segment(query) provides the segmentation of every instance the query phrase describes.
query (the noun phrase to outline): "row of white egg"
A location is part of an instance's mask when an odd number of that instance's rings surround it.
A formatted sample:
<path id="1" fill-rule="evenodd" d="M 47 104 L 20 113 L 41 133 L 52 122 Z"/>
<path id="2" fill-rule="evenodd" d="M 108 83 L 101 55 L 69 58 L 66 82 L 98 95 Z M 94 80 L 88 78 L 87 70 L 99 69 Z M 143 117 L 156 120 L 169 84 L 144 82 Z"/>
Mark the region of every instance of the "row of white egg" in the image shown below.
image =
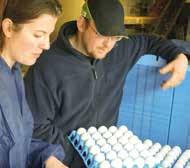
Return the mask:
<path id="1" fill-rule="evenodd" d="M 163 167 L 167 167 L 171 166 L 180 154 L 182 150 L 178 147 L 174 147 L 172 150 L 171 147 L 167 145 L 162 148 L 159 143 L 152 144 L 152 140 L 145 140 L 143 144 L 132 132 L 128 130 L 126 126 L 122 126 L 118 128 L 114 126 L 107 128 L 104 126 L 102 126 L 97 129 L 95 127 L 91 127 L 87 130 L 83 128 L 78 129 L 77 132 L 81 137 L 82 140 L 85 144 L 88 149 L 89 147 L 89 152 L 95 156 L 94 159 L 100 163 L 100 167 L 104 167 L 106 164 L 108 168 L 108 162 L 112 168 L 115 165 L 122 165 L 124 166 L 126 162 L 129 168 L 129 165 L 138 165 L 138 167 L 142 167 L 145 163 L 151 167 L 156 164 L 162 162 Z"/>
<path id="2" fill-rule="evenodd" d="M 142 146 L 142 143 L 140 139 L 136 136 L 130 131 L 127 130 L 127 129 L 127 127 L 119 127 L 121 128 L 119 133 L 115 131 L 115 132 L 114 136 L 109 130 L 114 130 L 114 127 L 116 130 L 116 127 L 112 126 L 113 127 L 109 127 L 113 129 L 107 129 L 109 131 L 105 131 L 106 130 L 106 127 L 101 126 L 98 130 L 102 131 L 103 129 L 104 131 L 104 133 L 100 132 L 102 133 L 97 132 L 95 127 L 91 127 L 87 132 L 84 128 L 80 128 L 77 132 L 81 137 L 82 140 L 85 141 L 89 140 L 90 139 L 94 140 L 98 145 L 103 146 L 106 142 L 112 146 L 118 143 L 119 143 L 123 146 L 127 144 L 131 144 L 133 145 L 138 144 L 138 149 L 141 150 L 139 149 L 143 150 L 143 148 L 150 148 L 148 147 L 152 146 L 152 142 L 150 140 L 146 140 Z M 125 130 L 125 134 L 121 134 L 121 133 Z M 87 143 L 93 143 L 91 140 Z M 122 129 L 123 131 L 121 131 Z M 130 149 L 130 146 L 129 147 Z"/>
<path id="3" fill-rule="evenodd" d="M 121 126 L 118 130 L 117 127 L 113 126 L 111 126 L 111 127 L 107 129 L 105 126 L 102 126 L 97 129 L 95 127 L 91 127 L 87 130 L 83 128 L 79 128 L 77 131 L 78 134 L 81 135 L 86 133 L 93 136 L 93 139 L 97 140 L 98 139 L 102 137 L 106 139 L 109 139 L 110 137 L 114 138 L 118 138 L 124 135 L 124 133 L 127 133 L 128 138 L 129 137 L 133 135 L 133 134 L 130 130 L 129 132 L 126 126 Z"/>
<path id="4" fill-rule="evenodd" d="M 170 152 L 164 157 L 163 157 L 160 155 L 162 158 L 161 160 L 158 159 L 158 155 L 156 156 L 149 156 L 145 158 L 141 157 L 142 156 L 134 157 L 134 155 L 136 155 L 134 151 L 131 151 L 129 155 L 127 153 L 123 152 L 120 152 L 117 157 L 116 154 L 116 153 L 112 151 L 108 153 L 106 154 L 108 155 L 103 155 L 102 153 L 97 155 L 95 155 L 95 160 L 99 163 L 101 163 L 106 160 L 112 163 L 113 162 L 114 164 L 116 159 L 118 163 L 119 161 L 117 160 L 120 160 L 123 165 L 128 165 L 128 167 L 133 167 L 131 166 L 136 165 L 140 168 L 144 166 L 142 165 L 148 165 L 149 167 L 153 167 L 153 166 L 161 163 L 161 164 L 164 168 L 169 167 L 171 167 L 175 162 L 177 158 Z M 119 163 L 116 165 L 120 165 Z M 181 164 L 182 166 L 185 164 Z M 102 155 L 102 157 L 99 156 Z"/>
<path id="5" fill-rule="evenodd" d="M 118 139 L 113 138 L 105 139 L 102 137 L 101 136 L 98 140 L 94 135 L 98 135 L 96 134 L 90 136 L 89 133 L 84 131 L 85 132 L 81 135 L 81 139 L 85 142 L 85 144 L 89 149 L 92 145 L 93 147 L 95 144 L 103 148 L 103 151 L 108 152 L 112 149 L 113 150 L 117 152 L 118 152 L 123 149 L 125 149 L 129 152 L 134 149 L 135 149 L 139 152 L 141 152 L 144 157 L 151 155 L 153 155 L 159 151 L 161 147 L 162 146 L 158 143 L 153 144 L 151 140 L 145 140 L 143 144 L 140 140 L 139 140 L 137 136 L 131 135 L 130 139 L 124 143 L 126 139 L 124 138 L 126 137 L 122 137 Z M 162 153 L 163 155 L 168 152 L 168 151 L 172 148 L 167 145 L 162 149 Z M 112 126 L 111 128 L 116 128 Z M 99 128 L 103 128 L 105 127 L 101 127 Z M 123 127 L 121 128 L 126 128 L 124 127 Z M 92 126 L 91 128 L 93 128 Z M 169 147 L 169 150 L 168 149 Z M 146 151 L 147 150 L 149 151 Z"/>
<path id="6" fill-rule="evenodd" d="M 107 131 L 106 133 L 105 131 L 102 137 L 101 135 L 94 131 L 94 134 L 91 134 L 91 135 L 83 129 L 82 128 L 82 132 L 80 128 L 79 132 L 81 135 L 81 139 L 90 150 L 92 148 L 93 155 L 94 153 L 98 147 L 103 151 L 106 153 L 112 150 L 116 151 L 114 152 L 118 152 L 121 150 L 125 149 L 129 152 L 135 148 L 141 151 L 144 149 L 148 149 L 152 144 L 153 143 L 149 140 L 146 140 L 143 145 L 142 143 L 138 138 L 137 136 L 133 136 L 133 134 L 132 133 L 129 140 L 130 141 L 125 141 L 127 138 L 123 137 L 121 137 L 117 139 L 113 137 L 113 136 L 107 139 L 103 136 L 105 135 L 107 135 Z M 116 127 L 111 127 L 112 129 Z M 102 128 L 106 128 L 104 127 L 99 127 Z M 127 142 L 125 144 L 124 141 Z M 133 153 L 135 153 L 134 151 Z M 92 132 L 92 129 L 91 130 Z M 134 145 L 135 144 L 137 145 Z"/>
<path id="7" fill-rule="evenodd" d="M 188 163 L 190 160 L 190 150 L 187 150 L 183 152 L 183 153 L 177 161 L 175 165 L 174 164 L 174 168 L 182 168 L 186 165 L 187 168 L 190 168 L 190 164 Z"/>

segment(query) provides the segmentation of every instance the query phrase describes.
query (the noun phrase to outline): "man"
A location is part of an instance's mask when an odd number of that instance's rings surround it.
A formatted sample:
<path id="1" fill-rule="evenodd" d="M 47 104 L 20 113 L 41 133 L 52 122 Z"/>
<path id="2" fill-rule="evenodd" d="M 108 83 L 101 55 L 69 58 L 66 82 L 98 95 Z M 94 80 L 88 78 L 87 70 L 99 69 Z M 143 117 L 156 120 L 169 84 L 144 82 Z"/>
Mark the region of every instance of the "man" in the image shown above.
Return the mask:
<path id="1" fill-rule="evenodd" d="M 127 34 L 124 25 L 124 14 L 123 9 L 118 0 L 89 0 L 83 5 L 82 14 L 76 21 L 65 23 L 61 29 L 57 39 L 52 45 L 49 51 L 44 52 L 42 57 L 40 57 L 36 65 L 30 68 L 25 78 L 26 89 L 28 101 L 34 116 L 35 124 L 34 136 L 52 143 L 58 143 L 62 144 L 67 155 L 67 159 L 65 161 L 69 167 L 74 168 L 84 167 L 73 151 L 67 139 L 67 133 L 74 129 L 81 127 L 99 126 L 102 125 L 110 126 L 116 124 L 118 115 L 118 111 L 122 96 L 122 91 L 126 76 L 132 67 L 142 55 L 149 53 L 159 55 L 171 62 L 162 69 L 160 73 L 172 72 L 171 78 L 162 84 L 163 89 L 176 86 L 183 80 L 188 66 L 188 59 L 183 53 L 182 49 L 178 48 L 171 42 L 150 36 L 144 36 L 140 35 L 127 38 Z"/>

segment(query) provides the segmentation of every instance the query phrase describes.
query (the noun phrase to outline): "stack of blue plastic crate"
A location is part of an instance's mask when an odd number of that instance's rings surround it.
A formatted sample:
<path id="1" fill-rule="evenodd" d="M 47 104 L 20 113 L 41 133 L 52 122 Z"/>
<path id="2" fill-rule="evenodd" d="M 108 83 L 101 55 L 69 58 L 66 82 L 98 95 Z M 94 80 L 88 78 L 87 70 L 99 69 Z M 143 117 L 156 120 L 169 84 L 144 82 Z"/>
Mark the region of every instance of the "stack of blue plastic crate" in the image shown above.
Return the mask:
<path id="1" fill-rule="evenodd" d="M 161 58 L 157 61 L 155 56 L 150 55 L 146 55 L 141 58 L 128 75 L 126 80 L 122 102 L 120 107 L 120 111 L 119 116 L 118 125 L 126 124 L 128 127 L 130 129 L 142 139 L 150 138 L 151 140 L 160 142 L 162 144 L 179 145 L 183 149 L 190 147 L 190 74 L 188 71 L 186 78 L 181 85 L 173 89 L 163 90 L 161 89 L 160 85 L 162 81 L 168 79 L 170 75 L 159 75 L 159 68 L 165 65 L 165 61 L 161 59 Z"/>

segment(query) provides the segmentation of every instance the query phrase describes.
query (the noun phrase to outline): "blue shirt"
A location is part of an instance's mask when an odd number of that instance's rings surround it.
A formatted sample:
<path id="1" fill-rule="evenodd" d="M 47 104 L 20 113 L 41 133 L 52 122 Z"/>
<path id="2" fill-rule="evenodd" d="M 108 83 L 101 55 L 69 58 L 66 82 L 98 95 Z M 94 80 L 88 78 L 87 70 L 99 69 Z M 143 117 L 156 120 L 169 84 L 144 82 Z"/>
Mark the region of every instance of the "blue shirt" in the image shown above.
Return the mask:
<path id="1" fill-rule="evenodd" d="M 11 69 L 1 57 L 0 58 L 0 118 L 0 167 L 7 168 L 15 168 L 38 167 L 43 167 L 46 159 L 51 155 L 53 155 L 62 160 L 64 156 L 61 146 L 57 145 L 50 145 L 44 142 L 37 140 L 32 139 L 33 119 L 27 104 L 26 102 L 23 83 L 22 76 L 21 76 L 19 64 L 16 63 Z"/>

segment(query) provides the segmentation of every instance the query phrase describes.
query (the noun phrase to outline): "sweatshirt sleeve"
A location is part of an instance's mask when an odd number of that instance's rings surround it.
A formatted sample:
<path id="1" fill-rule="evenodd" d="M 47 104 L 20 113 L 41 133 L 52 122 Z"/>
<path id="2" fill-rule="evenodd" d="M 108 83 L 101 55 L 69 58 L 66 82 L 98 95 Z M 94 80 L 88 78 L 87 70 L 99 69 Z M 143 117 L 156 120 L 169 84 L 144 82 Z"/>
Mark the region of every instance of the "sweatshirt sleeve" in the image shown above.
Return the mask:
<path id="1" fill-rule="evenodd" d="M 59 160 L 61 161 L 63 160 L 65 155 L 61 146 L 62 145 L 57 145 L 49 144 L 40 140 L 36 139 L 32 139 L 31 142 L 30 146 L 30 150 L 28 160 L 28 167 L 43 168 L 45 167 L 45 162 L 50 156 L 54 156 L 55 157 Z"/>
<path id="2" fill-rule="evenodd" d="M 44 79 L 42 74 L 38 68 L 38 67 L 35 68 L 31 67 L 27 73 L 24 79 L 25 85 L 26 95 L 27 101 L 32 112 L 32 113 L 34 120 L 34 128 L 33 137 L 35 138 L 39 138 L 50 143 L 55 144 L 60 144 L 63 146 L 65 153 L 67 153 L 65 150 L 65 145 L 64 147 L 66 137 L 65 136 L 62 130 L 56 125 L 55 120 L 56 115 L 58 107 L 60 106 L 59 100 L 56 99 L 54 95 L 56 91 L 55 92 L 48 88 L 48 84 L 45 82 L 49 82 Z M 43 74 L 47 73 L 48 72 L 44 72 Z"/>
<path id="3" fill-rule="evenodd" d="M 178 47 L 182 49 L 184 51 L 185 51 L 188 56 L 188 59 L 190 59 L 189 52 L 190 54 L 190 42 L 188 41 L 181 40 L 175 39 L 170 40 Z"/>
<path id="4" fill-rule="evenodd" d="M 150 54 L 162 57 L 164 59 L 168 62 L 173 61 L 171 60 L 175 59 L 178 54 L 182 53 L 186 55 L 189 60 L 190 58 L 190 51 L 189 51 L 178 45 L 171 40 L 167 40 L 160 37 L 158 37 L 150 35 L 135 35 L 137 36 L 132 36 L 128 39 L 130 40 L 125 40 L 124 48 L 126 45 L 127 47 L 127 52 L 133 60 L 135 62 L 142 56 L 146 54 Z"/>

